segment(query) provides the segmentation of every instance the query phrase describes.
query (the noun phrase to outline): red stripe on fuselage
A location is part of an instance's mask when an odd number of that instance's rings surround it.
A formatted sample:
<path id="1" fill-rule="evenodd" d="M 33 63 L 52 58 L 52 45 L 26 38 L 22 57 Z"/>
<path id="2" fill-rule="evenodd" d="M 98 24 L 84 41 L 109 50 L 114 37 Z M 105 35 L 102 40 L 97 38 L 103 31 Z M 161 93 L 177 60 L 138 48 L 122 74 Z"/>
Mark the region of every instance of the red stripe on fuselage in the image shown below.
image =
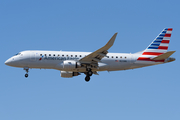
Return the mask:
<path id="1" fill-rule="evenodd" d="M 150 58 L 143 57 L 139 57 L 137 60 L 150 61 L 151 61 Z"/>
<path id="2" fill-rule="evenodd" d="M 157 56 L 162 54 L 164 53 L 152 52 L 145 52 L 141 55 L 153 55 Z"/>
<path id="3" fill-rule="evenodd" d="M 146 61 L 159 62 L 164 62 L 166 60 L 151 60 L 151 58 L 141 57 L 140 57 L 136 60 Z"/>

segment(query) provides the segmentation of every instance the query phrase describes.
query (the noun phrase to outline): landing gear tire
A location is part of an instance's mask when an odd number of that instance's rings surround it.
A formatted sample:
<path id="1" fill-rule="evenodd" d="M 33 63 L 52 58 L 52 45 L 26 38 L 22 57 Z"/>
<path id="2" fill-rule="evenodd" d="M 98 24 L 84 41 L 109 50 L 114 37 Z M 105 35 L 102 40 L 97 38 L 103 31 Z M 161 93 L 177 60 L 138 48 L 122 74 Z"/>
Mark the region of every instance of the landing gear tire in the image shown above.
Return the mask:
<path id="1" fill-rule="evenodd" d="M 91 69 L 89 67 L 87 70 L 87 74 L 88 76 L 92 76 L 93 73 Z"/>
<path id="2" fill-rule="evenodd" d="M 89 82 L 90 78 L 90 76 L 86 76 L 85 79 L 86 82 Z"/>
<path id="3" fill-rule="evenodd" d="M 28 77 L 29 67 L 24 67 L 24 69 L 26 72 L 25 77 L 27 78 Z"/>
<path id="4" fill-rule="evenodd" d="M 93 72 L 91 70 L 87 72 L 88 76 L 92 76 Z"/>
<path id="5" fill-rule="evenodd" d="M 26 79 L 28 76 L 28 74 L 25 74 Z"/>

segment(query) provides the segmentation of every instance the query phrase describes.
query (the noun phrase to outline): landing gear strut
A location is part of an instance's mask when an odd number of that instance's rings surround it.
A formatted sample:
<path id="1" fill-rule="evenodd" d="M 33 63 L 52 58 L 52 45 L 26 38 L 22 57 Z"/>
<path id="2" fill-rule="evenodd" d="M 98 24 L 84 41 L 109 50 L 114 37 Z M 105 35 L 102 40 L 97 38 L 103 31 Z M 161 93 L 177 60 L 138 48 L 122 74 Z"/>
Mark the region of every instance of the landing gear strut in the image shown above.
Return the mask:
<path id="1" fill-rule="evenodd" d="M 86 75 L 85 80 L 87 83 L 90 79 L 90 75 L 91 77 L 93 73 L 91 69 L 89 68 L 87 68 L 87 72 Z"/>
<path id="2" fill-rule="evenodd" d="M 25 77 L 27 78 L 28 77 L 29 67 L 24 67 L 24 69 L 26 72 Z"/>

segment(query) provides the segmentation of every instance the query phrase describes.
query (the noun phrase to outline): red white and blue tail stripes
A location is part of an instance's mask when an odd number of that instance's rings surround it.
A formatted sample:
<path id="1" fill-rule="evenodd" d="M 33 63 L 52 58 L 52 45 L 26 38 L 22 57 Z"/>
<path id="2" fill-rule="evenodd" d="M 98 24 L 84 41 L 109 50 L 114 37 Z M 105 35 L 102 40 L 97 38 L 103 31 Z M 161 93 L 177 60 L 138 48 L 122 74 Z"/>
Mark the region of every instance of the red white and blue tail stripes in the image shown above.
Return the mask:
<path id="1" fill-rule="evenodd" d="M 150 59 L 153 57 L 155 57 L 160 55 L 166 52 L 167 52 L 168 47 L 169 45 L 171 34 L 173 29 L 171 28 L 165 28 L 153 41 L 146 49 L 147 50 L 144 50 L 142 54 L 137 60 L 149 61 L 153 61 L 153 60 Z M 156 62 L 164 62 L 162 61 L 155 61 Z"/>
<path id="2" fill-rule="evenodd" d="M 148 47 L 147 49 L 154 49 L 163 50 L 167 50 L 168 48 L 169 43 L 172 31 L 172 28 L 165 28 L 154 40 Z"/>

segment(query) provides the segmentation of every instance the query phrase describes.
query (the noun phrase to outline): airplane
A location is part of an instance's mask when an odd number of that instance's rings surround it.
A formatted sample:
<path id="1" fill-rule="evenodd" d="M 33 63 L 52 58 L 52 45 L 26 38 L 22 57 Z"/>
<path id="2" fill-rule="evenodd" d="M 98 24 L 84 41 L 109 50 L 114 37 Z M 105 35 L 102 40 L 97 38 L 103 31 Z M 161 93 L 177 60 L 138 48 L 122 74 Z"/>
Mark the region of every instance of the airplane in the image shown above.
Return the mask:
<path id="1" fill-rule="evenodd" d="M 116 32 L 112 37 L 107 43 L 106 45 L 97 50 L 93 52 L 80 52 L 58 51 L 50 51 L 30 50 L 22 51 L 5 61 L 5 64 L 9 66 L 23 68 L 26 72 L 25 77 L 27 78 L 28 76 L 29 68 L 50 69 L 55 69 L 60 71 L 61 77 L 67 78 L 71 78 L 75 76 L 77 76 L 83 73 L 86 75 L 85 80 L 87 83 L 90 79 L 90 77 L 94 74 L 99 76 L 98 72 L 103 71 L 115 71 L 133 69 L 138 68 L 155 65 L 166 63 L 170 62 L 175 61 L 175 58 L 169 57 L 176 51 L 167 51 L 169 45 L 171 34 L 173 29 L 171 28 L 166 28 L 162 30 L 162 31 L 145 50 L 135 53 L 129 53 L 131 54 L 123 53 L 108 53 L 109 47 L 110 49 L 113 45 L 117 34 Z"/>

